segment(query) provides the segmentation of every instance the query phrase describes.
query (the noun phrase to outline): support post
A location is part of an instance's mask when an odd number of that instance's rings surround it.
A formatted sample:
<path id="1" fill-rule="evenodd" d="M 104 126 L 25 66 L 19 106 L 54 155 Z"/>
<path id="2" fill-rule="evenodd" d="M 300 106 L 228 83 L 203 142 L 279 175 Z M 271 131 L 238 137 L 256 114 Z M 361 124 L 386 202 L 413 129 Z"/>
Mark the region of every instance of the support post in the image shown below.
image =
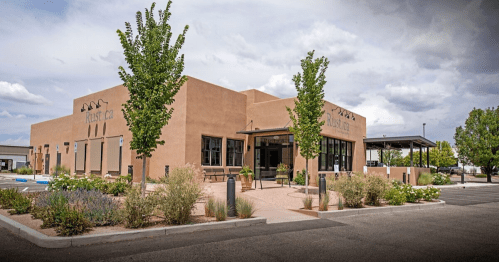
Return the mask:
<path id="1" fill-rule="evenodd" d="M 235 180 L 236 174 L 228 174 L 227 177 L 228 177 L 227 184 L 227 201 L 228 211 L 227 213 L 228 217 L 234 217 L 236 216 L 235 197 Z"/>
<path id="2" fill-rule="evenodd" d="M 410 167 L 413 167 L 413 143 L 411 140 L 410 145 Z"/>
<path id="3" fill-rule="evenodd" d="M 403 183 L 406 184 L 406 174 L 404 171 L 403 176 Z"/>
<path id="4" fill-rule="evenodd" d="M 419 160 L 420 164 L 419 162 L 419 167 L 423 167 L 422 162 L 423 164 L 422 159 L 422 147 L 420 144 L 419 148 L 419 152 L 420 156 L 419 158 L 420 162 Z"/>
<path id="5" fill-rule="evenodd" d="M 427 168 L 429 168 L 430 160 L 429 152 L 430 148 L 428 146 L 427 148 L 427 153 L 426 151 L 427 155 Z"/>

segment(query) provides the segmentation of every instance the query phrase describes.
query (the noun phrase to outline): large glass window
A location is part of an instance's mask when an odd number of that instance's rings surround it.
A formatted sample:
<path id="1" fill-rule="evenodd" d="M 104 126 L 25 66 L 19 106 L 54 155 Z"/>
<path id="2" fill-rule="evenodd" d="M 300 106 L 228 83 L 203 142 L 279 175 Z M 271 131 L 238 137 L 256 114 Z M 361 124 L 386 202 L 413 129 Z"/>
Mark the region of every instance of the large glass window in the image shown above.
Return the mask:
<path id="1" fill-rule="evenodd" d="M 240 140 L 235 140 L 227 139 L 227 148 L 226 165 L 229 166 L 242 166 L 243 162 L 243 149 L 244 141 Z"/>
<path id="2" fill-rule="evenodd" d="M 340 140 L 327 137 L 323 137 L 323 139 L 321 142 L 321 152 L 319 156 L 319 171 L 333 171 L 335 165 L 339 165 L 338 166 L 339 171 L 352 171 L 352 143 L 350 142 Z"/>
<path id="3" fill-rule="evenodd" d="M 220 138 L 209 137 L 203 136 L 202 139 L 202 165 L 209 166 L 221 166 L 221 151 L 222 139 Z"/>

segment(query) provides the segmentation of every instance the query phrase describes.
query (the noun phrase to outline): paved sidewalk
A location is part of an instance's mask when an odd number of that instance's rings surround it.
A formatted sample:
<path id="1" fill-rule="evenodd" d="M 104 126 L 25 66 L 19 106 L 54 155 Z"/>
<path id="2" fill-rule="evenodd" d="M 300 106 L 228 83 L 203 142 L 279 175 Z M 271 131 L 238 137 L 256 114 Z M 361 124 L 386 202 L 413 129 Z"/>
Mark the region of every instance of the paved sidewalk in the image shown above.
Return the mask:
<path id="1" fill-rule="evenodd" d="M 463 184 L 459 183 L 450 185 L 430 185 L 433 187 L 442 189 L 451 188 L 473 187 L 495 186 L 498 186 L 499 184 L 497 183 L 479 183 L 467 182 Z M 415 186 L 412 188 L 425 188 L 428 186 Z"/>
<path id="2" fill-rule="evenodd" d="M 296 186 L 292 185 L 290 189 L 286 184 L 283 188 L 274 181 L 263 181 L 263 191 L 260 187 L 259 181 L 257 180 L 258 188 L 254 190 L 254 182 L 252 190 L 244 192 L 241 192 L 241 183 L 236 180 L 236 196 L 241 196 L 254 202 L 256 209 L 254 216 L 263 217 L 267 218 L 267 223 L 277 223 L 319 219 L 317 218 L 293 211 L 303 207 L 302 199 L 305 197 L 303 186 Z M 205 183 L 205 194 L 214 196 L 216 198 L 226 200 L 226 195 L 227 183 L 222 182 L 220 183 Z M 314 199 L 314 206 L 318 204 L 318 195 L 310 194 Z M 309 187 L 310 191 L 314 191 L 317 192 L 317 187 Z M 332 195 L 330 203 L 335 203 L 335 196 Z"/>

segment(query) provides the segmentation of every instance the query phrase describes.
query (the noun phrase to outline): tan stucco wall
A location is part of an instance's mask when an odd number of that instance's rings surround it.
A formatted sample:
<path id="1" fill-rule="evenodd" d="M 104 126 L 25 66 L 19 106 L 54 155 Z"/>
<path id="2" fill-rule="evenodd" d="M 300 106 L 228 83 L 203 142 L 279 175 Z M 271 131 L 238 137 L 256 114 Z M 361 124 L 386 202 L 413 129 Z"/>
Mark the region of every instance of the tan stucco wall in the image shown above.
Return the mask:
<path id="1" fill-rule="evenodd" d="M 421 173 L 430 173 L 430 168 L 425 168 L 411 167 L 410 170 L 410 175 L 408 181 L 411 185 L 417 185 L 417 182 Z M 393 179 L 401 181 L 403 181 L 403 173 L 406 173 L 406 179 L 408 173 L 407 171 L 408 167 L 390 167 L 390 174 L 389 176 L 390 180 Z M 375 173 L 383 175 L 384 177 L 388 177 L 387 174 L 387 167 L 368 167 L 368 172 L 371 173 Z"/>
<path id="2" fill-rule="evenodd" d="M 222 167 L 228 173 L 228 168 L 226 164 L 227 139 L 246 140 L 246 135 L 235 133 L 241 130 L 246 126 L 246 95 L 240 93 L 235 91 L 218 86 L 196 79 L 190 79 L 187 91 L 187 118 L 186 147 L 186 162 L 201 167 L 201 154 L 202 136 L 209 136 L 222 138 L 222 155 L 221 159 Z M 242 150 L 247 153 L 244 149 Z"/>
<path id="3" fill-rule="evenodd" d="M 59 147 L 59 151 L 61 154 L 61 164 L 71 169 L 71 172 L 75 171 L 72 165 L 74 157 L 72 139 L 72 115 L 67 116 L 31 125 L 30 145 L 36 148 L 36 152 L 39 153 L 41 148 L 42 162 L 42 166 L 35 166 L 35 154 L 33 154 L 33 150 L 30 150 L 29 158 L 32 167 L 42 171 L 43 174 L 45 170 L 45 155 L 49 153 L 50 157 L 49 171 L 50 173 L 54 170 L 57 163 L 57 144 Z M 70 142 L 70 146 L 64 146 L 64 142 Z M 49 144 L 48 148 L 44 147 L 45 144 Z M 41 157 L 37 154 L 37 158 Z M 37 161 L 39 163 L 38 158 Z"/>

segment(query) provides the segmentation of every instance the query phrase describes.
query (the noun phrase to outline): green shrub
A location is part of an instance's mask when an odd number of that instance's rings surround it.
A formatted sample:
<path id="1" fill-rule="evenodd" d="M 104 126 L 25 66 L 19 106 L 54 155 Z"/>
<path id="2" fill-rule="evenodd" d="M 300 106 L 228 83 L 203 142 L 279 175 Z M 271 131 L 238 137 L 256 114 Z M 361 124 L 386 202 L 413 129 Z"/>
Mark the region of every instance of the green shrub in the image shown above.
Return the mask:
<path id="1" fill-rule="evenodd" d="M 164 215 L 167 223 L 174 224 L 184 224 L 188 222 L 190 218 L 192 209 L 193 209 L 196 202 L 201 195 L 202 188 L 201 187 L 201 182 L 199 179 L 199 171 L 191 165 L 187 165 L 184 167 L 180 167 L 173 169 L 165 180 L 164 184 L 157 188 L 159 209 Z"/>
<path id="2" fill-rule="evenodd" d="M 115 195 L 113 196 L 117 196 L 121 193 L 124 193 L 131 185 L 131 175 L 126 175 L 128 176 L 119 176 L 114 182 L 105 184 L 106 188 L 107 186 L 106 193 L 111 194 Z"/>
<path id="3" fill-rule="evenodd" d="M 474 176 L 477 178 L 487 178 L 487 175 L 485 174 L 478 174 Z"/>
<path id="4" fill-rule="evenodd" d="M 438 173 L 434 174 L 432 174 L 433 176 L 433 184 L 436 185 L 440 185 L 451 184 L 451 181 L 449 175 Z"/>
<path id="5" fill-rule="evenodd" d="M 17 188 L 12 188 L 8 189 L 0 190 L 0 205 L 1 205 L 3 209 L 12 209 L 13 207 L 14 202 L 19 198 L 23 197 L 21 193 L 20 192 L 19 193 Z"/>
<path id="6" fill-rule="evenodd" d="M 366 195 L 364 201 L 365 205 L 370 205 L 379 206 L 380 204 L 380 200 L 391 187 L 391 186 L 388 179 L 381 176 L 373 175 L 368 175 L 365 177 L 366 187 Z"/>
<path id="7" fill-rule="evenodd" d="M 209 197 L 207 201 L 205 203 L 205 216 L 208 217 L 214 217 L 215 215 L 215 199 L 213 197 Z M 237 197 L 236 200 L 237 202 Z"/>
<path id="8" fill-rule="evenodd" d="M 418 179 L 418 185 L 429 185 L 433 183 L 433 176 L 429 173 L 421 173 Z"/>
<path id="9" fill-rule="evenodd" d="M 441 191 L 440 189 L 432 187 L 428 187 L 425 189 L 423 189 L 423 196 L 422 198 L 426 201 L 430 201 L 433 199 L 437 199 L 440 197 Z"/>
<path id="10" fill-rule="evenodd" d="M 297 171 L 296 178 L 295 176 L 293 180 L 296 184 L 301 185 L 305 185 L 305 178 L 306 170 L 304 169 L 300 172 L 301 171 Z M 309 180 L 310 182 L 310 175 L 308 175 Z"/>
<path id="11" fill-rule="evenodd" d="M 388 201 L 390 205 L 401 205 L 405 203 L 406 201 L 406 196 L 400 189 L 393 187 L 395 188 L 392 188 L 385 193 L 385 195 L 384 199 Z"/>
<path id="12" fill-rule="evenodd" d="M 125 226 L 129 228 L 137 228 L 142 227 L 148 224 L 156 205 L 155 195 L 149 195 L 145 197 L 141 197 L 141 189 L 139 185 L 132 187 L 126 191 L 126 196 L 125 200 L 123 213 L 124 216 Z"/>
<path id="13" fill-rule="evenodd" d="M 77 209 L 77 207 L 70 207 L 66 206 L 64 212 L 62 213 L 59 225 L 56 230 L 60 236 L 71 236 L 81 234 L 88 231 L 92 227 L 92 223 L 85 217 L 84 213 Z"/>
<path id="14" fill-rule="evenodd" d="M 223 201 L 216 201 L 215 206 L 215 216 L 217 221 L 225 221 L 227 216 L 227 206 L 225 202 Z"/>
<path id="15" fill-rule="evenodd" d="M 245 199 L 241 197 L 237 197 L 236 200 L 236 212 L 239 218 L 243 219 L 245 218 L 249 218 L 254 214 L 255 210 L 254 204 L 252 201 Z"/>
<path id="16" fill-rule="evenodd" d="M 310 196 L 308 196 L 303 199 L 304 209 L 312 210 L 313 198 Z"/>
<path id="17" fill-rule="evenodd" d="M 363 176 L 355 175 L 350 177 L 346 176 L 341 176 L 335 181 L 333 183 L 330 187 L 331 188 L 339 193 L 343 196 L 346 207 L 362 207 L 362 198 L 364 198 L 366 191 L 366 182 Z"/>
<path id="18" fill-rule="evenodd" d="M 28 213 L 31 209 L 32 205 L 32 199 L 28 197 L 21 194 L 13 200 L 11 204 L 13 210 L 10 210 L 9 213 L 12 214 L 24 214 Z"/>
<path id="19" fill-rule="evenodd" d="M 324 193 L 326 194 L 322 194 L 319 205 L 319 211 L 328 211 L 329 199 L 329 192 Z"/>
<path id="20" fill-rule="evenodd" d="M 32 216 L 42 219 L 43 223 L 41 227 L 42 228 L 58 227 L 62 220 L 62 218 L 68 210 L 68 201 L 66 197 L 60 192 L 55 192 L 48 195 L 46 200 L 48 204 L 45 206 L 37 205 L 39 211 L 35 212 L 36 213 Z"/>
<path id="21" fill-rule="evenodd" d="M 430 172 L 431 174 L 436 173 L 437 173 L 437 169 L 432 167 L 430 167 Z"/>

